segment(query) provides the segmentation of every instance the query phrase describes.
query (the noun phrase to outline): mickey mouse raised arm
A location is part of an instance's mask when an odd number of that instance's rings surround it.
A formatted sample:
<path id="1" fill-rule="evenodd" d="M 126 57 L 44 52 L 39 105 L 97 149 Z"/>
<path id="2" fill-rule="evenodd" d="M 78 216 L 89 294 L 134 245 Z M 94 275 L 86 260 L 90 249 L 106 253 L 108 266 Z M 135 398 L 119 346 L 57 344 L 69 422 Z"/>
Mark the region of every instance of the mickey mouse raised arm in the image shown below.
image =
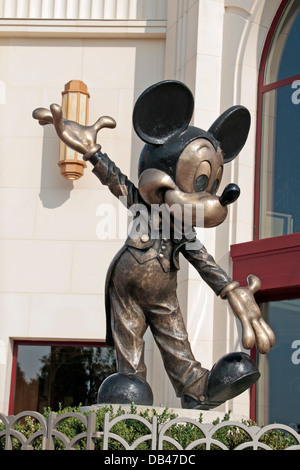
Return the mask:
<path id="1" fill-rule="evenodd" d="M 216 194 L 222 178 L 223 166 L 235 158 L 245 144 L 250 126 L 250 113 L 242 106 L 234 106 L 223 113 L 207 131 L 189 125 L 194 109 L 194 99 L 189 89 L 182 82 L 167 80 L 149 87 L 137 100 L 133 113 L 133 123 L 136 133 L 146 143 L 140 155 L 138 189 L 112 162 L 97 143 L 97 132 L 104 127 L 115 127 L 115 120 L 106 116 L 102 117 L 92 126 L 85 127 L 64 119 L 59 105 L 51 105 L 50 110 L 38 107 L 32 115 L 42 124 L 53 123 L 60 140 L 83 155 L 94 166 L 93 172 L 116 197 L 124 196 L 128 209 L 135 204 L 143 205 L 147 215 L 143 233 L 130 235 L 109 268 L 106 285 L 107 344 L 115 346 L 119 371 L 105 380 L 98 391 L 98 403 L 120 403 L 153 404 L 152 390 L 146 380 L 146 369 L 144 361 L 144 334 L 149 325 L 161 353 L 165 368 L 183 407 L 187 408 L 208 409 L 215 407 L 248 389 L 259 377 L 258 369 L 250 357 L 242 352 L 231 353 L 220 359 L 209 372 L 195 359 L 191 349 L 176 293 L 180 252 L 195 267 L 204 281 L 222 298 L 227 300 L 242 326 L 242 343 L 247 350 L 256 345 L 260 353 L 267 353 L 275 341 L 274 333 L 265 322 L 254 299 L 254 294 L 260 287 L 260 280 L 252 275 L 248 277 L 249 286 L 242 287 L 225 273 L 196 237 L 194 227 L 200 224 L 208 228 L 221 224 L 227 216 L 227 206 L 238 198 L 240 191 L 236 184 L 229 184 L 219 198 Z M 153 231 L 154 207 L 165 208 L 169 214 L 170 231 L 167 237 L 163 230 L 164 215 L 160 215 Z M 184 219 L 189 221 L 181 232 Z M 198 220 L 199 208 L 203 217 Z"/>

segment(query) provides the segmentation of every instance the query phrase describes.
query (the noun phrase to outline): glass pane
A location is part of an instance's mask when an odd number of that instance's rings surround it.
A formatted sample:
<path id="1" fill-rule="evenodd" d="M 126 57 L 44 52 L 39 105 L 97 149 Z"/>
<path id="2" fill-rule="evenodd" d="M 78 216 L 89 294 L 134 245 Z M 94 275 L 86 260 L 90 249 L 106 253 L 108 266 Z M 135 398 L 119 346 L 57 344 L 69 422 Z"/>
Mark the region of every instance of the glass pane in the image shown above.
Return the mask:
<path id="1" fill-rule="evenodd" d="M 294 89 L 290 86 L 286 86 L 265 93 L 263 103 L 263 118 L 261 152 L 261 179 L 260 212 L 260 238 L 266 238 L 300 232 L 300 144 L 299 134 L 300 130 L 300 106 L 293 98 Z"/>
<path id="2" fill-rule="evenodd" d="M 49 406 L 54 410 L 58 410 L 60 403 L 63 407 L 67 406 L 90 405 L 96 403 L 97 393 L 99 386 L 105 378 L 116 371 L 116 365 L 114 349 L 105 347 L 84 347 L 62 346 L 30 345 L 18 345 L 15 393 L 14 400 L 14 414 L 21 411 L 30 410 L 42 412 L 45 407 Z"/>
<path id="3" fill-rule="evenodd" d="M 276 335 L 276 342 L 274 346 L 267 355 L 259 355 L 259 368 L 262 374 L 257 383 L 257 420 L 258 424 L 263 425 L 271 424 L 275 422 L 288 425 L 292 427 L 300 432 L 300 339 L 300 299 L 295 299 L 261 304 L 263 315 Z"/>
<path id="4" fill-rule="evenodd" d="M 300 73 L 300 55 L 299 51 L 300 33 L 300 0 L 295 0 L 290 2 L 285 10 L 274 34 L 272 42 L 267 59 L 265 70 L 264 85 L 269 84 L 296 75 Z"/>

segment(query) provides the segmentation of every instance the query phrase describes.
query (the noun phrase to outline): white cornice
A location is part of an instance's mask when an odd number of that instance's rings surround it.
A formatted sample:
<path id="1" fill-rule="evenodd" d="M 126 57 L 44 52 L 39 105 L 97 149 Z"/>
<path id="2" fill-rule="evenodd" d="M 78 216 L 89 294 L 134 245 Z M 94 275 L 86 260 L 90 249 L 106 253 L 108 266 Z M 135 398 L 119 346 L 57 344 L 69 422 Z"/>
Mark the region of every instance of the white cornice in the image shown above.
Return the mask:
<path id="1" fill-rule="evenodd" d="M 59 37 L 63 36 L 68 37 L 108 37 L 112 38 L 116 37 L 135 37 L 139 36 L 148 37 L 165 37 L 167 26 L 167 20 L 101 20 L 47 19 L 2 19 L 0 21 L 0 37 L 31 37 L 35 36 L 44 37 Z"/>

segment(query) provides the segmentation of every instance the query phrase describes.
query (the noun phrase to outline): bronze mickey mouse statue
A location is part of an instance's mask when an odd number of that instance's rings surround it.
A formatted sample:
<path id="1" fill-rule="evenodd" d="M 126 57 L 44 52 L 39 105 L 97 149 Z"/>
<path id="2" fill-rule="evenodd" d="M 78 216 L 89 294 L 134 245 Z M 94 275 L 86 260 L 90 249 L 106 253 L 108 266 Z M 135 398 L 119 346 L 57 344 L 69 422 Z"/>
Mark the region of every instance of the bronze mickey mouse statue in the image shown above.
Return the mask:
<path id="1" fill-rule="evenodd" d="M 216 195 L 223 174 L 223 165 L 236 158 L 246 141 L 250 126 L 250 113 L 244 106 L 233 106 L 222 114 L 207 131 L 189 125 L 194 109 L 193 95 L 186 85 L 174 80 L 166 80 L 155 84 L 143 92 L 136 102 L 133 113 L 133 123 L 136 133 L 145 143 L 139 162 L 139 182 L 137 188 L 102 151 L 96 140 L 99 129 L 117 125 L 111 117 L 103 116 L 92 126 L 85 127 L 63 118 L 61 107 L 54 104 L 49 109 L 37 108 L 32 115 L 42 124 L 53 123 L 60 139 L 92 163 L 94 175 L 130 208 L 137 205 L 145 210 L 143 229 L 129 235 L 123 247 L 113 261 L 108 271 L 106 286 L 107 344 L 115 347 L 119 372 L 107 378 L 99 388 L 97 403 L 130 403 L 151 405 L 153 401 L 152 391 L 146 380 L 146 369 L 144 361 L 144 334 L 149 326 L 163 358 L 164 366 L 183 408 L 208 409 L 213 408 L 243 392 L 256 382 L 260 374 L 250 356 L 242 352 L 228 354 L 220 359 L 209 372 L 193 356 L 176 294 L 179 252 L 195 267 L 204 281 L 223 299 L 227 299 L 234 313 L 242 325 L 242 341 L 244 348 L 249 349 L 256 345 L 260 353 L 267 353 L 275 341 L 274 333 L 265 322 L 254 299 L 254 294 L 260 287 L 260 280 L 252 275 L 248 277 L 249 287 L 241 287 L 226 274 L 196 237 L 195 226 L 199 225 L 197 214 L 201 208 L 200 224 L 208 228 L 217 226 L 225 220 L 228 210 L 227 206 L 236 200 L 240 192 L 235 184 L 228 185 L 220 197 Z M 169 234 L 164 233 L 163 225 L 167 213 L 169 217 Z M 157 224 L 152 224 L 155 213 Z"/>

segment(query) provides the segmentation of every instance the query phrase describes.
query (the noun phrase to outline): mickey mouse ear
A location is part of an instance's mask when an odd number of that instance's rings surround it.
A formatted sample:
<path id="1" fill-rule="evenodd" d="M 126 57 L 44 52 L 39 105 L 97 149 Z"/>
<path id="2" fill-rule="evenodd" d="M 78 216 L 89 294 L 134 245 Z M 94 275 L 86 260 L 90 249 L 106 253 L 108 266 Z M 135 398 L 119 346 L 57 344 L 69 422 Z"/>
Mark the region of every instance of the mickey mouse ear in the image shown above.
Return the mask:
<path id="1" fill-rule="evenodd" d="M 149 144 L 163 144 L 170 138 L 184 131 L 188 126 L 194 110 L 194 99 L 192 94 L 188 87 L 181 82 L 170 80 L 166 80 L 153 85 L 147 89 L 141 94 L 136 103 L 133 112 L 133 126 L 138 136 L 145 142 Z"/>
<path id="2" fill-rule="evenodd" d="M 221 115 L 213 124 L 207 132 L 211 133 L 220 144 L 224 155 L 224 163 L 227 163 L 236 158 L 243 147 L 247 139 L 250 127 L 251 119 L 248 109 L 242 106 L 237 105 L 230 108 Z"/>

